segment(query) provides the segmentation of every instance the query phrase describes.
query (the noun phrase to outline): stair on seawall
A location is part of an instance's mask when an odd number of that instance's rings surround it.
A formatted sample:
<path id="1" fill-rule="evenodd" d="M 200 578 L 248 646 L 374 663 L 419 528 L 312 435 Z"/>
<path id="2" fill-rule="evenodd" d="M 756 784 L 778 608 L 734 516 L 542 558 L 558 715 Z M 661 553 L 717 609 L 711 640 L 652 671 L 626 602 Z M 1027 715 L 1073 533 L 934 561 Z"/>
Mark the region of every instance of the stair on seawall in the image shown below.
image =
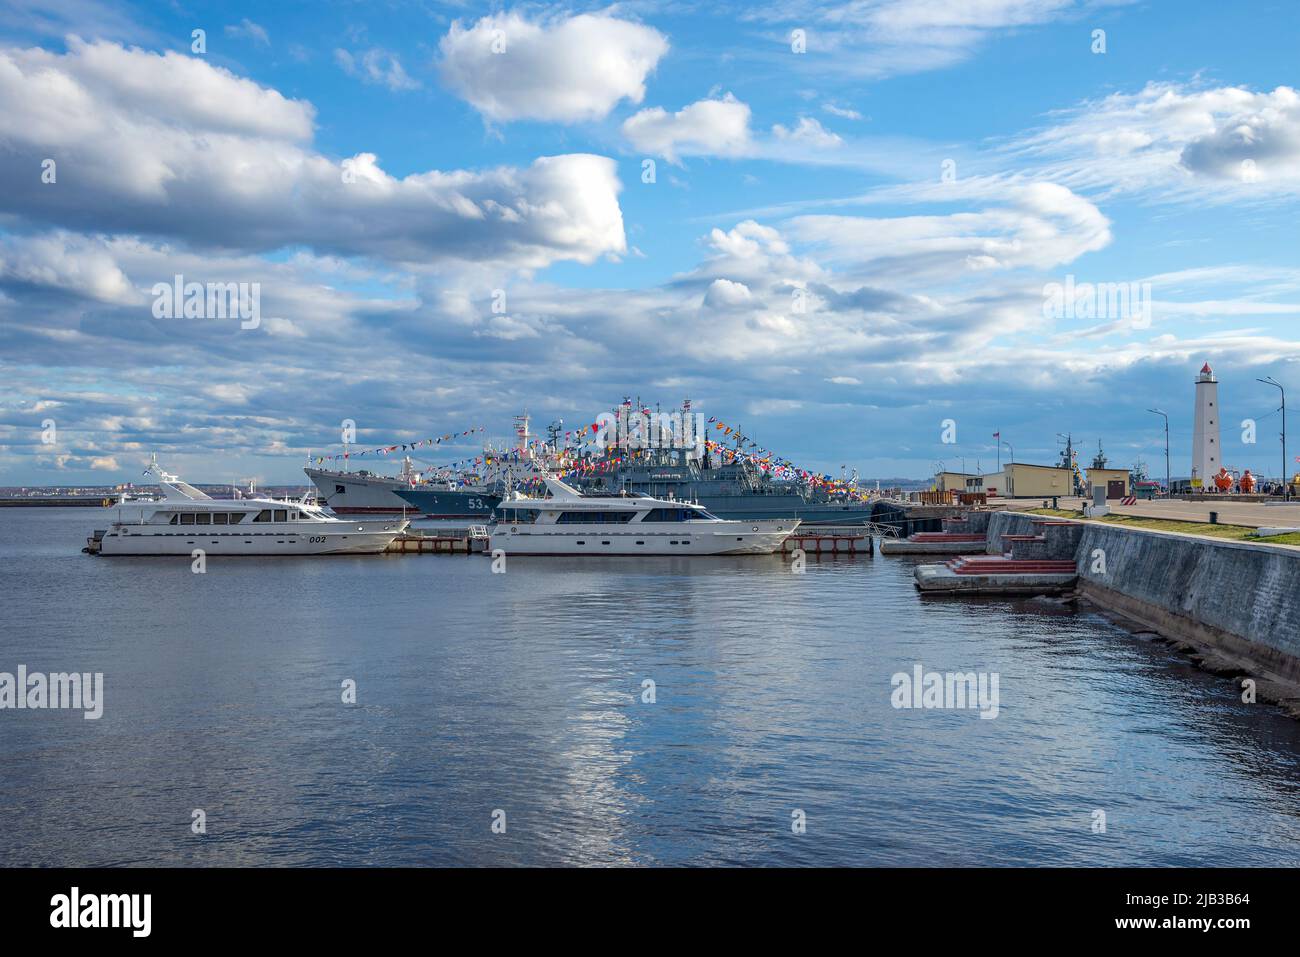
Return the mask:
<path id="1" fill-rule="evenodd" d="M 983 553 L 986 547 L 986 540 L 984 534 L 966 533 L 918 532 L 905 539 L 891 540 L 882 540 L 881 553 L 885 555 L 905 555 L 914 554 L 945 555 Z"/>
<path id="2" fill-rule="evenodd" d="M 1077 569 L 1074 560 L 1040 559 L 1016 559 L 1009 556 L 981 555 L 954 558 L 942 564 L 918 565 L 914 572 L 917 589 L 923 593 L 973 596 L 1042 595 L 1057 595 L 1071 592 L 1077 581 Z"/>
<path id="3" fill-rule="evenodd" d="M 962 556 L 944 563 L 954 573 L 960 575 L 1076 575 L 1076 563 L 1072 560 L 1028 559 L 1015 559 L 1004 556 L 993 556 L 972 558 Z"/>

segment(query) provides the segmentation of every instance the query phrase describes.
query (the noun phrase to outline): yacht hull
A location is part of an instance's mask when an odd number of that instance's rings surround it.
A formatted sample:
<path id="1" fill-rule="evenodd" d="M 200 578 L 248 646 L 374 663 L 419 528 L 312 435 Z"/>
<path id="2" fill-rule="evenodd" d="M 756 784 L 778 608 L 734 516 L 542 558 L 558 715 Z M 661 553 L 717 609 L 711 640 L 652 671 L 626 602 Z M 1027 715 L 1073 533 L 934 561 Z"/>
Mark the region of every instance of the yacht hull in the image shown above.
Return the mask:
<path id="1" fill-rule="evenodd" d="M 771 554 L 778 550 L 799 522 L 690 522 L 673 525 L 638 523 L 627 525 L 593 524 L 533 525 L 496 525 L 490 535 L 490 549 L 503 551 L 506 555 L 559 556 L 583 555 L 592 556 L 696 555 L 701 556 L 750 555 Z"/>
<path id="2" fill-rule="evenodd" d="M 191 556 L 195 550 L 201 550 L 208 556 L 293 556 L 371 554 L 382 553 L 408 523 L 398 520 L 359 520 L 338 523 L 338 527 L 304 529 L 302 525 L 279 526 L 269 523 L 257 526 L 258 530 L 218 531 L 220 526 L 177 532 L 174 527 L 118 526 L 108 530 L 100 540 L 98 554 L 109 556 Z"/>

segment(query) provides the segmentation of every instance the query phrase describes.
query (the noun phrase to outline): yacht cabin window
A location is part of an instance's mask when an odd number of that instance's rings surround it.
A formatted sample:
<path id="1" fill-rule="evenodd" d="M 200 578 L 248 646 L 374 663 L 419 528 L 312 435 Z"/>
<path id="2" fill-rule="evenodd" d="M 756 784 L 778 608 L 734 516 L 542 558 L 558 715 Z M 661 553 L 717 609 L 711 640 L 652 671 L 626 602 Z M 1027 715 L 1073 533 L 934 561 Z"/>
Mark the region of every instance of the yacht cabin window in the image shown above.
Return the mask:
<path id="1" fill-rule="evenodd" d="M 656 508 L 648 511 L 642 521 L 647 522 L 682 522 L 703 517 L 700 513 L 693 509 L 679 508 Z"/>
<path id="2" fill-rule="evenodd" d="M 625 511 L 611 511 L 607 512 L 599 511 L 583 512 L 585 511 L 561 512 L 555 521 L 560 524 L 578 523 L 585 524 L 620 524 L 630 522 L 636 513 L 630 509 Z"/>

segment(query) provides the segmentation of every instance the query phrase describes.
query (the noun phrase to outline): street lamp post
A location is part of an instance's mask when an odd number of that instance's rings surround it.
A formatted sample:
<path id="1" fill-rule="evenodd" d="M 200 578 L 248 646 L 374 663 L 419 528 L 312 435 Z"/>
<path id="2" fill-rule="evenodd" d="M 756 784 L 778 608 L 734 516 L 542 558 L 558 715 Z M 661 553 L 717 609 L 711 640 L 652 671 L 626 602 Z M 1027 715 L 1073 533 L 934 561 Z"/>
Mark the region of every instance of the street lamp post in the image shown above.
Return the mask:
<path id="1" fill-rule="evenodd" d="M 1164 418 L 1165 438 L 1166 476 L 1166 495 L 1172 498 L 1172 492 L 1170 474 L 1170 461 L 1169 428 L 1168 415 L 1164 411 L 1157 409 L 1149 409 L 1146 411 L 1160 415 Z"/>
<path id="2" fill-rule="evenodd" d="M 1285 393 L 1283 386 L 1270 376 L 1256 380 L 1262 383 L 1271 385 L 1278 388 L 1281 394 L 1281 405 L 1282 423 L 1281 427 L 1282 463 L 1281 480 L 1283 484 L 1283 494 L 1284 500 L 1289 498 L 1289 492 L 1290 488 L 1286 478 L 1287 463 L 1286 434 L 1286 416 Z"/>

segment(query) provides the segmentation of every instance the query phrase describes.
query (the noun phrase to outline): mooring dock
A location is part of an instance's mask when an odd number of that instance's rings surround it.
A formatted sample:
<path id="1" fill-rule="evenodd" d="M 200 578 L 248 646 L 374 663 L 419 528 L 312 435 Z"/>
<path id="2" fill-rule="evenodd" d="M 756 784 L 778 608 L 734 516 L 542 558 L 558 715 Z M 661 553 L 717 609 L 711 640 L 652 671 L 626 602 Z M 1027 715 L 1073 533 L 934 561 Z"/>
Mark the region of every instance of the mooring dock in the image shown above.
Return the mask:
<path id="1" fill-rule="evenodd" d="M 916 586 L 921 592 L 976 595 L 1057 595 L 1073 590 L 1078 577 L 1074 560 L 1019 560 L 1005 556 L 957 557 L 941 565 L 920 565 L 915 571 Z"/>
<path id="2" fill-rule="evenodd" d="M 802 526 L 785 539 L 781 547 L 782 552 L 788 554 L 798 549 L 811 554 L 841 554 L 845 555 L 872 554 L 874 545 L 874 538 L 880 532 L 877 527 L 864 526 Z"/>
<path id="3" fill-rule="evenodd" d="M 1028 532 L 1007 532 L 990 527 L 994 512 L 978 511 L 956 520 L 945 520 L 945 532 L 930 538 L 942 540 L 931 547 L 936 551 L 943 548 L 958 556 L 942 564 L 917 566 L 914 573 L 917 589 L 927 593 L 1002 595 L 1057 595 L 1073 590 L 1078 576 L 1075 554 L 1083 528 L 1081 523 L 1038 518 L 1030 520 Z M 923 552 L 926 543 L 901 543 Z M 891 552 L 882 545 L 882 554 Z"/>
<path id="4" fill-rule="evenodd" d="M 966 534 L 950 532 L 927 532 L 914 534 L 906 538 L 899 539 L 881 540 L 881 554 L 937 554 L 942 555 L 983 553 L 986 549 L 985 534 Z"/>
<path id="5" fill-rule="evenodd" d="M 942 531 L 918 532 L 900 539 L 881 542 L 881 553 L 886 555 L 905 554 L 924 554 L 947 555 L 978 554 L 986 551 L 986 531 L 989 512 L 979 511 L 960 516 L 946 516 L 941 518 Z"/>
<path id="6" fill-rule="evenodd" d="M 384 551 L 390 554 L 407 554 L 440 555 L 485 553 L 489 549 L 486 526 L 474 526 L 466 529 L 440 529 L 435 532 L 417 529 L 409 529 L 396 537 Z"/>

